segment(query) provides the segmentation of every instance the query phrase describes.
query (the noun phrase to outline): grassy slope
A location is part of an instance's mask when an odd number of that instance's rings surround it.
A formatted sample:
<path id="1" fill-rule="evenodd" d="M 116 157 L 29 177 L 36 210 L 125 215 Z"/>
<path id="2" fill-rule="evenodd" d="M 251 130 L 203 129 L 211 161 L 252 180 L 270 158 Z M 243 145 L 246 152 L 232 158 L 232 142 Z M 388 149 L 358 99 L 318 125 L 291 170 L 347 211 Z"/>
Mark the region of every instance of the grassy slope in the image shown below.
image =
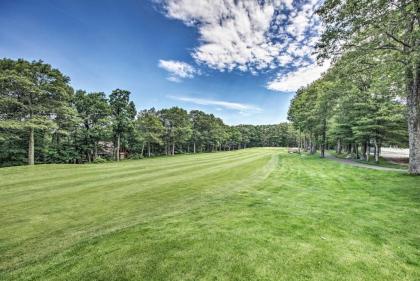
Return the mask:
<path id="1" fill-rule="evenodd" d="M 8 168 L 0 169 L 0 279 L 12 280 L 420 280 L 420 179 L 397 173 L 366 170 L 312 157 L 289 155 L 277 149 L 248 149 L 244 151 L 183 156 L 97 165 L 56 165 Z"/>

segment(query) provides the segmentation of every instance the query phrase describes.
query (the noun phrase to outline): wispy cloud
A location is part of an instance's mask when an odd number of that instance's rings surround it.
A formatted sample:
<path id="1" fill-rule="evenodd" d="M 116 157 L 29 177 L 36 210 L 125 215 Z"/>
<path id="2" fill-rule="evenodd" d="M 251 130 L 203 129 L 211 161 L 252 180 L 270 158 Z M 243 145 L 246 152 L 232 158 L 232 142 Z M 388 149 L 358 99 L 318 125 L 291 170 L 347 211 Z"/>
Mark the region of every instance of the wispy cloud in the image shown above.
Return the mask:
<path id="1" fill-rule="evenodd" d="M 218 100 L 206 99 L 181 96 L 174 96 L 170 95 L 166 97 L 168 97 L 174 100 L 176 100 L 195 104 L 200 105 L 206 105 L 217 106 L 215 110 L 220 110 L 220 107 L 221 108 L 238 111 L 242 113 L 249 112 L 258 112 L 262 109 L 254 105 L 240 103 Z"/>
<path id="2" fill-rule="evenodd" d="M 287 92 L 294 92 L 301 87 L 305 86 L 309 84 L 317 79 L 321 77 L 322 73 L 323 73 L 330 67 L 330 62 L 326 61 L 323 65 L 316 65 L 316 64 L 304 67 L 294 72 L 289 73 L 285 75 L 278 74 L 276 78 L 270 81 L 266 85 L 267 89 L 274 91 Z"/>
<path id="3" fill-rule="evenodd" d="M 168 80 L 174 82 L 181 82 L 183 78 L 193 78 L 194 76 L 195 75 L 199 73 L 194 67 L 187 63 L 179 61 L 169 60 L 159 60 L 158 66 L 163 69 L 169 72 Z"/>

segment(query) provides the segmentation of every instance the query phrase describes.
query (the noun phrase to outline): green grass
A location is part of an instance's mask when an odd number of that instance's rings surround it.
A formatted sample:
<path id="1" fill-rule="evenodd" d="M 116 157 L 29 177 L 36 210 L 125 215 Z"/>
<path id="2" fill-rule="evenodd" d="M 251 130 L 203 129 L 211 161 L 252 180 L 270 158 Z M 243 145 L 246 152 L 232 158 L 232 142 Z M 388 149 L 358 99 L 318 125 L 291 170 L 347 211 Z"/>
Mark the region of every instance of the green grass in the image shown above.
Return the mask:
<path id="1" fill-rule="evenodd" d="M 310 156 L 291 155 L 282 150 L 261 148 L 222 153 L 191 155 L 91 165 L 42 165 L 31 167 L 0 168 L 0 280 L 299 280 L 420 280 L 420 178 L 399 173 L 370 170 L 339 164 L 333 161 Z"/>

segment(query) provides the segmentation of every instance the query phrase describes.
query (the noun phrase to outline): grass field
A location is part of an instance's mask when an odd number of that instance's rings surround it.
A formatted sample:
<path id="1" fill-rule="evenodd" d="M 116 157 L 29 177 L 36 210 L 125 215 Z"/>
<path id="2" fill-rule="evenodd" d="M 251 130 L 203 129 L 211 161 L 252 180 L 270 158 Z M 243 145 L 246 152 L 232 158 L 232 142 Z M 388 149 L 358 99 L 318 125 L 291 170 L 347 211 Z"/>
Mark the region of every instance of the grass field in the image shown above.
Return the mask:
<path id="1" fill-rule="evenodd" d="M 0 168 L 0 280 L 323 280 L 420 280 L 420 179 L 405 174 L 361 169 L 312 156 L 289 155 L 284 150 L 263 148 L 230 152 L 179 156 L 93 165 L 42 165 L 31 167 Z"/>

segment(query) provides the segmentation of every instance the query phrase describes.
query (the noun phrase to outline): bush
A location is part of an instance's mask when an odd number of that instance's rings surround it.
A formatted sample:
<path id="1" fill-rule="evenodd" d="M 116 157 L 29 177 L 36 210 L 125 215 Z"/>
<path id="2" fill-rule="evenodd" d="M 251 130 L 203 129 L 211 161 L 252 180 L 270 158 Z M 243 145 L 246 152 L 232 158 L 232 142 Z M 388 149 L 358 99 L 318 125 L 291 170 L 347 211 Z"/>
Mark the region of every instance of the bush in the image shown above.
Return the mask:
<path id="1" fill-rule="evenodd" d="M 106 159 L 99 157 L 97 157 L 93 162 L 93 163 L 98 164 L 102 163 L 106 163 L 108 161 Z"/>
<path id="2" fill-rule="evenodd" d="M 128 159 L 137 160 L 145 158 L 140 154 L 131 154 L 133 155 L 129 155 Z"/>

